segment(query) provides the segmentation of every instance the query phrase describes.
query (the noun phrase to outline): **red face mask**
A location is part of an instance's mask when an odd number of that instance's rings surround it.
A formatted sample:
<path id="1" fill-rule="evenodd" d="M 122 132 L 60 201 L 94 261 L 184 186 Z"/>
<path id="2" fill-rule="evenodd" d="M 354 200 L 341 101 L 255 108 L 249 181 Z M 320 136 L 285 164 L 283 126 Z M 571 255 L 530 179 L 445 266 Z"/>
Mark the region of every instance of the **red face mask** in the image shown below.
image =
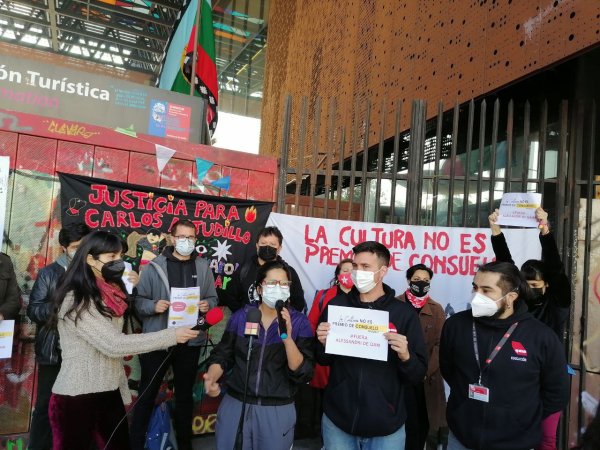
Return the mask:
<path id="1" fill-rule="evenodd" d="M 337 278 L 340 285 L 345 288 L 347 289 L 351 289 L 352 288 L 354 284 L 352 280 L 351 275 L 350 273 L 340 273 Z"/>

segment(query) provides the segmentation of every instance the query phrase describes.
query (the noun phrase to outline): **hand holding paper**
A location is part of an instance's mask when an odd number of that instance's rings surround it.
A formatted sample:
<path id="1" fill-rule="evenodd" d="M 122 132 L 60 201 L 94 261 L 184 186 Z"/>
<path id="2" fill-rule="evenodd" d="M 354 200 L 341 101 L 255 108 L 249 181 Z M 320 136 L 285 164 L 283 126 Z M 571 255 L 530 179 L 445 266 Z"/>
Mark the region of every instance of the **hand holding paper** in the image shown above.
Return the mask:
<path id="1" fill-rule="evenodd" d="M 538 228 L 539 222 L 536 216 L 536 210 L 541 206 L 541 194 L 537 193 L 505 193 L 502 198 L 498 216 L 495 222 L 498 225 L 502 225 L 517 226 L 531 228 Z M 490 222 L 492 220 L 490 215 Z"/>

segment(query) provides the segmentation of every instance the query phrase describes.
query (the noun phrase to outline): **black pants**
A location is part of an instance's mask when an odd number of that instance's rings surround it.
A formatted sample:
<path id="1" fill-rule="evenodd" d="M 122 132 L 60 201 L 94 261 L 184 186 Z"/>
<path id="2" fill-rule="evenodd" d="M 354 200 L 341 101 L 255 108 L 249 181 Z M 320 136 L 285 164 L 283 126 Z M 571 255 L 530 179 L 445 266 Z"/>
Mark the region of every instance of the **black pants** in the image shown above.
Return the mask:
<path id="1" fill-rule="evenodd" d="M 407 418 L 405 424 L 406 439 L 405 450 L 423 450 L 428 433 L 429 425 L 425 400 L 424 387 L 422 382 L 413 386 L 405 385 L 405 397 L 407 412 Z"/>
<path id="2" fill-rule="evenodd" d="M 167 351 L 157 351 L 140 355 L 141 377 L 138 393 L 140 396 L 135 406 L 130 430 L 131 450 L 144 450 L 145 438 L 150 419 L 155 403 L 155 399 L 169 365 L 173 367 L 174 379 L 175 409 L 173 415 L 173 421 L 179 450 L 191 450 L 193 410 L 193 387 L 196 381 L 201 346 L 176 345 L 164 365 L 159 370 L 159 367 L 167 355 Z"/>
<path id="3" fill-rule="evenodd" d="M 55 382 L 60 369 L 60 364 L 55 365 L 38 365 L 37 392 L 37 397 L 34 411 L 33 411 L 30 431 L 29 436 L 29 444 L 28 449 L 33 450 L 51 450 L 53 444 L 48 412 L 52 387 Z"/>

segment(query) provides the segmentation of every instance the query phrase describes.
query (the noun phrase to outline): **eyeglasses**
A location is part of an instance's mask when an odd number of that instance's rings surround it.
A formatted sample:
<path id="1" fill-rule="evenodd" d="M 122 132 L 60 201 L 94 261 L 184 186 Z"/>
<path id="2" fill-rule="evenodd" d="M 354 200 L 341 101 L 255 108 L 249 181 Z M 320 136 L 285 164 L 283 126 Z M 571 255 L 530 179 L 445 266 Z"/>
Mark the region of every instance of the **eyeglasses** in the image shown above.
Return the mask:
<path id="1" fill-rule="evenodd" d="M 180 235 L 178 236 L 174 236 L 175 239 L 180 240 L 186 240 L 195 241 L 196 237 L 194 236 L 188 236 Z"/>
<path id="2" fill-rule="evenodd" d="M 265 280 L 262 284 L 266 286 L 274 286 L 279 285 L 282 287 L 290 287 L 291 285 L 291 281 L 267 280 Z"/>

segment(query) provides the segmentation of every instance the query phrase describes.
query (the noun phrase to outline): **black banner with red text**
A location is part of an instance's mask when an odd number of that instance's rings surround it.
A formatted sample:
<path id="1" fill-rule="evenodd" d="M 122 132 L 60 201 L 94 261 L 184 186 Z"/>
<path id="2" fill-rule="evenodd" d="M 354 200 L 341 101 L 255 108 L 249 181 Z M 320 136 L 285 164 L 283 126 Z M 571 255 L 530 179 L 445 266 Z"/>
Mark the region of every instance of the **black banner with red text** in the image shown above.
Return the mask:
<path id="1" fill-rule="evenodd" d="M 196 250 L 209 261 L 215 277 L 215 284 L 218 289 L 225 289 L 233 273 L 238 270 L 241 264 L 257 252 L 254 244 L 257 233 L 264 227 L 272 208 L 272 203 L 252 201 L 188 193 L 62 173 L 59 176 L 61 188 L 61 219 L 63 226 L 75 222 L 85 222 L 90 228 L 108 230 L 118 233 L 127 242 L 128 248 L 124 259 L 132 264 L 136 271 L 159 254 L 168 243 L 168 236 L 172 225 L 180 219 L 189 219 L 196 225 L 197 235 Z"/>

